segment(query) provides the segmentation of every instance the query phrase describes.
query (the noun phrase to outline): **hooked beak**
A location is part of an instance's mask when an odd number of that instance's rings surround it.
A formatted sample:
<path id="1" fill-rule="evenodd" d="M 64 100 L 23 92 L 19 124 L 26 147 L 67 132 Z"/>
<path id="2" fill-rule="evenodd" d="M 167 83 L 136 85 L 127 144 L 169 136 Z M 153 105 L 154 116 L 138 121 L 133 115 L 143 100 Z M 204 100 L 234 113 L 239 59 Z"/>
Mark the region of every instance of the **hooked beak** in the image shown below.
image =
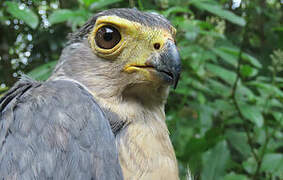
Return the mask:
<path id="1" fill-rule="evenodd" d="M 178 51 L 176 46 L 174 42 L 170 40 L 168 40 L 165 45 L 161 53 L 160 53 L 158 58 L 153 58 L 147 61 L 145 65 L 151 66 L 156 69 L 159 73 L 162 79 L 169 83 L 173 85 L 174 89 L 176 89 L 180 77 L 181 69 L 181 59 Z"/>

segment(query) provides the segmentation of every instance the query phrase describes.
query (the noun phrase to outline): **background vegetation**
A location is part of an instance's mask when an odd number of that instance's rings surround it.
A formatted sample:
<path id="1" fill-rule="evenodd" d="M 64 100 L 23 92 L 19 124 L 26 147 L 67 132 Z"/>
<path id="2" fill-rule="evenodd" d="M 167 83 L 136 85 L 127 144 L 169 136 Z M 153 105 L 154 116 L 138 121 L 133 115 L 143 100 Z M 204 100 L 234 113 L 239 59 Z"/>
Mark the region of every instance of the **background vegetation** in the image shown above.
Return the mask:
<path id="1" fill-rule="evenodd" d="M 93 14 L 104 9 L 119 7 L 136 7 L 141 10 L 158 12 L 168 18 L 178 30 L 177 43 L 180 50 L 183 62 L 183 71 L 181 81 L 177 90 L 172 91 L 166 108 L 167 114 L 167 121 L 178 160 L 180 171 L 180 175 L 184 180 L 189 167 L 195 179 L 210 180 L 278 180 L 283 178 L 283 49 L 283 2 L 279 0 L 244 0 L 237 9 L 237 3 L 230 0 L 150 0 L 146 1 L 104 0 L 21 0 L 5 1 L 1 0 L 0 5 L 0 94 L 7 90 L 16 81 L 20 74 L 26 73 L 39 80 L 43 80 L 47 78 L 59 57 L 66 40 L 67 34 L 75 30 L 80 26 Z"/>

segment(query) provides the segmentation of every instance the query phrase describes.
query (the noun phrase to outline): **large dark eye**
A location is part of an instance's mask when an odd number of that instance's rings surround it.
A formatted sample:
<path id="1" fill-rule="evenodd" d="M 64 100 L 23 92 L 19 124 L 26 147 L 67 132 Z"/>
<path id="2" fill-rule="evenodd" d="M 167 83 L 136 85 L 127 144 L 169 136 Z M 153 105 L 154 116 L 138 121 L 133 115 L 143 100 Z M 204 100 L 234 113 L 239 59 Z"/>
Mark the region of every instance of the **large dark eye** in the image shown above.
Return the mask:
<path id="1" fill-rule="evenodd" d="M 120 42 L 121 38 L 121 36 L 118 30 L 115 28 L 111 26 L 104 26 L 97 30 L 95 38 L 95 41 L 98 47 L 105 49 L 110 49 L 112 48 Z"/>

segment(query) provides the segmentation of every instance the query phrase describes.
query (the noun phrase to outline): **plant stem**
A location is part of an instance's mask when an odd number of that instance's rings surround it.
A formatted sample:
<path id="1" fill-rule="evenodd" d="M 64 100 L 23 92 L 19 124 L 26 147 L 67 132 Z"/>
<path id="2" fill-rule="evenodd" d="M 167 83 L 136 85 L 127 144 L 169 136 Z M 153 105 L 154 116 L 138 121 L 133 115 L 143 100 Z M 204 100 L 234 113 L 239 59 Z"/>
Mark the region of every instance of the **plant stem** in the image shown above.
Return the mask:
<path id="1" fill-rule="evenodd" d="M 241 79 L 240 72 L 241 67 L 242 63 L 242 55 L 244 43 L 247 39 L 247 33 L 248 21 L 242 33 L 243 38 L 240 47 L 240 49 L 238 57 L 238 62 L 236 72 L 237 76 L 232 88 L 231 96 L 233 101 L 233 103 L 240 117 L 243 121 L 243 127 L 247 136 L 248 144 L 251 150 L 251 152 L 257 164 L 257 168 L 259 167 L 261 163 L 258 155 L 253 147 L 253 142 L 251 134 L 248 127 L 249 121 L 243 114 L 238 103 L 236 95 L 237 90 L 240 79 Z M 256 171 L 254 175 L 253 174 L 253 179 L 256 180 L 256 178 L 258 175 L 259 171 Z"/>

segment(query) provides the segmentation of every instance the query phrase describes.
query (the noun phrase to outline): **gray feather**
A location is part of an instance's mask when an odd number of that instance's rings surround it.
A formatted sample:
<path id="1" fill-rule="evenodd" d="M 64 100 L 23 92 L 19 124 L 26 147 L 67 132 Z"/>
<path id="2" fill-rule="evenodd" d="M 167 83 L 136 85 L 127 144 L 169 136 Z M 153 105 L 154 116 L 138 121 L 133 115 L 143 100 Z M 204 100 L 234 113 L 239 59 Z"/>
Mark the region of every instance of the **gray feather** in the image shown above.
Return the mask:
<path id="1" fill-rule="evenodd" d="M 107 119 L 102 111 L 93 98 L 91 94 L 78 84 L 73 82 L 60 80 L 56 81 L 49 81 L 45 83 L 38 83 L 25 78 L 18 82 L 0 101 L 0 179 L 77 179 L 99 179 L 103 180 L 116 179 L 123 179 L 114 137 Z"/>

